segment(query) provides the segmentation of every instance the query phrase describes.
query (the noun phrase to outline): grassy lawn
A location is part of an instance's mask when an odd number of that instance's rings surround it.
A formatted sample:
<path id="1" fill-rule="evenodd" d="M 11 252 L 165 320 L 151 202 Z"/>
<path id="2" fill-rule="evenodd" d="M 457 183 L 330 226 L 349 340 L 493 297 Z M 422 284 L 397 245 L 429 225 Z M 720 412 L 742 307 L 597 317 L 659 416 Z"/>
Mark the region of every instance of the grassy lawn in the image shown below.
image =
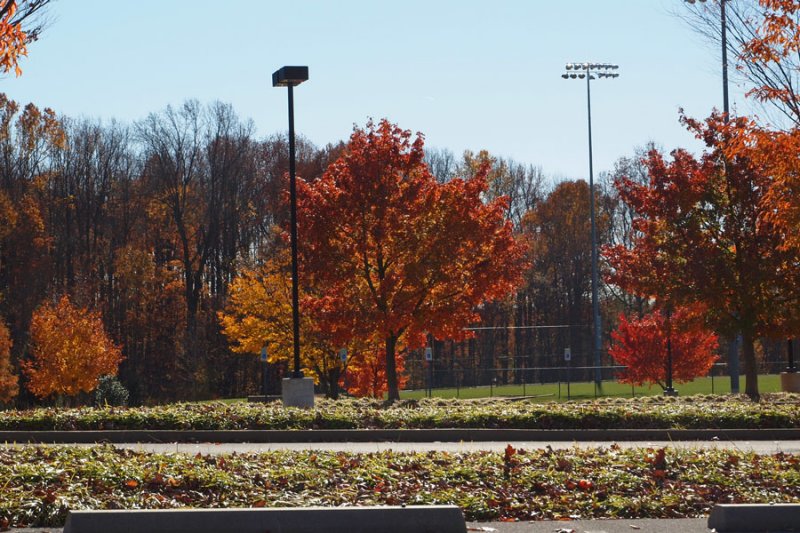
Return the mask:
<path id="1" fill-rule="evenodd" d="M 568 387 L 567 382 L 539 384 L 486 386 L 462 388 L 438 388 L 433 390 L 433 397 L 442 398 L 483 398 L 493 396 L 530 396 L 543 401 L 563 401 L 579 399 L 592 399 L 596 397 L 632 397 L 662 395 L 664 391 L 658 386 L 633 388 L 629 385 L 621 384 L 614 381 L 604 381 L 601 390 L 596 390 L 593 382 L 573 382 Z M 688 383 L 674 384 L 681 396 L 700 394 L 730 394 L 730 378 L 727 376 L 699 378 Z M 759 389 L 761 393 L 780 392 L 780 376 L 771 375 L 759 375 Z M 401 390 L 401 399 L 419 399 L 427 396 L 427 390 Z M 740 391 L 744 390 L 744 376 L 740 380 Z"/>

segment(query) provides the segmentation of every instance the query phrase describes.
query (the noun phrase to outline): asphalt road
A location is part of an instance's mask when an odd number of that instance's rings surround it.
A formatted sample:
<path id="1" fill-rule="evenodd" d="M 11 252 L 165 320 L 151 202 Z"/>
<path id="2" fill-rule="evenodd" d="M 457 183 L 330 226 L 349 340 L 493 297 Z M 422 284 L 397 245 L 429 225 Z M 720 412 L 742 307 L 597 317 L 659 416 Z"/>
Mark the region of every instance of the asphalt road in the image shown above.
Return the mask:
<path id="1" fill-rule="evenodd" d="M 307 450 L 340 451 L 354 453 L 368 453 L 389 450 L 404 452 L 446 451 L 450 452 L 491 451 L 502 452 L 509 443 L 515 448 L 532 449 L 544 448 L 548 446 L 554 449 L 609 447 L 612 443 L 594 441 L 574 442 L 496 441 L 494 442 L 384 442 L 354 443 L 125 443 L 113 444 L 117 447 L 156 453 L 218 454 L 241 453 L 257 453 L 275 450 Z M 621 442 L 615 443 L 622 448 L 659 448 L 664 447 L 676 449 L 726 449 L 753 452 L 764 455 L 780 452 L 795 454 L 800 454 L 800 440 L 786 441 L 641 441 Z M 86 447 L 94 444 L 48 444 L 44 446 L 75 446 Z M 2 446 L 21 446 L 7 443 Z"/>

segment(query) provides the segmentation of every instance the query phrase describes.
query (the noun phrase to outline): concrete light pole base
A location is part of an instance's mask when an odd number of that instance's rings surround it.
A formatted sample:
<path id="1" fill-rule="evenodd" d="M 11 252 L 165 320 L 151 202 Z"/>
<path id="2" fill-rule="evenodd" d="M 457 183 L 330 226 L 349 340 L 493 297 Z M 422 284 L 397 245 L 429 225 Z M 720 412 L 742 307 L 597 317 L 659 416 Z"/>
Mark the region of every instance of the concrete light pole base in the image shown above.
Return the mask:
<path id="1" fill-rule="evenodd" d="M 282 398 L 284 406 L 289 407 L 312 408 L 314 405 L 314 382 L 313 378 L 304 378 L 284 378 L 282 381 Z"/>
<path id="2" fill-rule="evenodd" d="M 781 390 L 784 392 L 800 392 L 800 372 L 784 372 L 780 374 L 781 380 Z"/>

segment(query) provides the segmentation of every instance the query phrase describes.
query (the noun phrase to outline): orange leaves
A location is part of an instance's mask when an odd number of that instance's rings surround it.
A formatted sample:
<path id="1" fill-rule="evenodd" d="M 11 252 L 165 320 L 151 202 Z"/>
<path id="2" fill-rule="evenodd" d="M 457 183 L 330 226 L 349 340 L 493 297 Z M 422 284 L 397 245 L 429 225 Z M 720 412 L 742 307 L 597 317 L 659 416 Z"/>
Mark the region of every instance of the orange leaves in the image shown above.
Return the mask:
<path id="1" fill-rule="evenodd" d="M 19 388 L 18 383 L 18 377 L 12 371 L 10 359 L 10 352 L 12 345 L 8 329 L 5 324 L 0 318 L 0 404 L 10 402 L 18 393 Z"/>
<path id="2" fill-rule="evenodd" d="M 628 367 L 617 377 L 620 382 L 641 385 L 645 383 L 657 383 L 663 386 L 666 381 L 667 351 L 667 337 L 671 341 L 673 379 L 677 382 L 685 382 L 708 373 L 717 358 L 715 354 L 718 344 L 717 335 L 703 328 L 697 320 L 698 310 L 682 307 L 674 311 L 669 319 L 661 311 L 655 311 L 640 319 L 629 319 L 624 316 L 620 316 L 618 329 L 612 333 L 613 342 L 608 351 L 616 363 Z"/>
<path id="3" fill-rule="evenodd" d="M 782 59 L 800 50 L 800 26 L 797 21 L 797 15 L 800 10 L 800 4 L 795 0 L 758 0 L 763 10 L 763 19 L 755 37 L 745 45 L 745 58 L 752 61 L 771 62 L 778 62 Z"/>
<path id="4" fill-rule="evenodd" d="M 346 374 L 343 380 L 343 384 L 349 394 L 358 397 L 365 397 L 382 398 L 387 391 L 386 358 L 384 349 L 371 348 L 367 347 L 353 354 L 347 364 Z M 396 358 L 396 368 L 398 376 L 398 387 L 402 389 L 408 379 L 404 374 L 405 366 L 405 359 L 403 353 L 397 353 Z"/>
<path id="5" fill-rule="evenodd" d="M 0 9 L 2 12 L 2 17 L 0 17 L 0 71 L 4 72 L 15 71 L 16 76 L 20 76 L 22 72 L 18 64 L 19 58 L 27 55 L 27 34 L 23 31 L 20 23 L 13 20 L 17 10 L 17 2 L 14 0 L 6 0 L 0 4 Z"/>
<path id="6" fill-rule="evenodd" d="M 365 130 L 355 129 L 345 152 L 318 181 L 298 184 L 298 215 L 301 251 L 301 266 L 307 279 L 311 276 L 321 295 L 310 302 L 323 327 L 343 344 L 354 336 L 365 340 L 377 337 L 394 341 L 405 338 L 409 349 L 418 348 L 426 330 L 438 338 L 465 338 L 463 327 L 475 320 L 474 307 L 486 300 L 504 297 L 520 282 L 524 248 L 514 240 L 510 225 L 504 221 L 505 199 L 484 203 L 481 196 L 487 191 L 485 164 L 473 178 L 438 184 L 423 160 L 423 137 L 419 135 L 412 141 L 411 133 L 383 120 L 377 124 L 370 122 Z M 388 361 L 387 372 L 392 392 L 393 361 Z M 393 350 L 388 350 L 385 357 L 394 359 Z"/>
<path id="7" fill-rule="evenodd" d="M 23 362 L 23 371 L 29 379 L 28 388 L 36 396 L 42 398 L 55 394 L 71 396 L 95 389 L 99 376 L 108 374 L 115 375 L 122 358 L 121 350 L 106 336 L 99 313 L 74 307 L 65 295 L 57 304 L 44 304 L 36 310 L 31 321 L 32 360 Z"/>

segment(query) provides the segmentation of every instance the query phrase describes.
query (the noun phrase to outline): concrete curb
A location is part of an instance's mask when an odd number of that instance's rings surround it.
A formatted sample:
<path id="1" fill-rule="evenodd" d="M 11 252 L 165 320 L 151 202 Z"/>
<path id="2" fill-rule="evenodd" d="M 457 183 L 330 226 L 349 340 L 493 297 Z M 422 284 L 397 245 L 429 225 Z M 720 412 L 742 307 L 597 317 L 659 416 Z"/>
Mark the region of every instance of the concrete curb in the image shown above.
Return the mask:
<path id="1" fill-rule="evenodd" d="M 668 429 L 586 430 L 488 429 L 357 429 L 353 430 L 99 430 L 73 431 L 0 431 L 0 442 L 13 443 L 170 443 L 174 442 L 253 443 L 375 442 L 448 442 L 543 441 L 565 442 L 574 441 L 729 441 L 800 440 L 800 429 L 704 429 L 690 430 Z"/>
<path id="2" fill-rule="evenodd" d="M 800 504 L 717 504 L 713 508 L 708 520 L 708 527 L 713 528 L 720 533 L 736 532 L 741 533 L 781 532 L 800 531 Z"/>
<path id="3" fill-rule="evenodd" d="M 395 507 L 344 507 L 334 508 L 316 507 L 294 508 L 151 510 L 129 511 L 122 510 L 104 511 L 70 511 L 63 533 L 130 533 L 146 531 L 150 533 L 222 533 L 226 532 L 245 533 L 261 533 L 268 531 L 287 533 L 371 533 L 377 531 L 392 533 L 418 532 L 423 533 L 466 533 L 466 524 L 461 510 L 456 506 L 415 506 Z"/>

